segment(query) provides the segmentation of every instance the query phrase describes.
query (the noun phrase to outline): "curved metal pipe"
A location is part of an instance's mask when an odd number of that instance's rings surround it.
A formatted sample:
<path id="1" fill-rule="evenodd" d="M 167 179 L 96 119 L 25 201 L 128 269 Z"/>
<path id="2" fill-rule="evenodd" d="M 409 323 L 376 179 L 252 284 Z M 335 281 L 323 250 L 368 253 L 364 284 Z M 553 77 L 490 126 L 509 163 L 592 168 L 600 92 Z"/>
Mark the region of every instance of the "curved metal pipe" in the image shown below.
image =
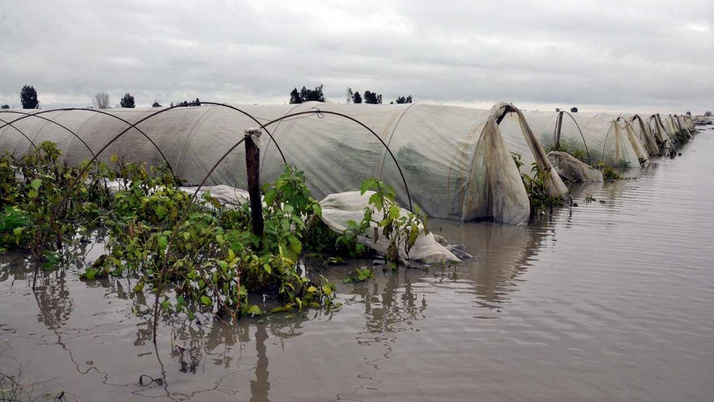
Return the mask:
<path id="1" fill-rule="evenodd" d="M 319 116 L 326 114 L 333 115 L 344 118 L 356 123 L 370 132 L 384 146 L 396 165 L 404 185 L 409 203 L 409 208 L 413 213 L 413 206 L 408 185 L 402 170 L 394 154 L 385 142 L 381 139 L 377 133 L 363 123 L 356 119 L 342 113 L 330 111 L 322 111 L 317 109 L 315 110 L 305 111 L 288 114 L 261 125 L 261 129 L 269 126 L 285 119 L 302 115 L 313 114 Z"/>
<path id="2" fill-rule="evenodd" d="M 14 113 L 23 115 L 28 116 L 36 117 L 38 118 L 54 124 L 62 128 L 71 134 L 76 138 L 80 140 L 90 153 L 93 157 L 95 155 L 94 153 L 85 141 L 73 131 L 65 126 L 51 119 L 49 119 L 43 116 L 37 116 L 35 114 L 24 112 L 9 110 L 4 111 L 4 113 Z M 0 121 L 4 121 L 1 118 Z"/>
<path id="3" fill-rule="evenodd" d="M 24 132 L 13 125 L 12 122 L 8 122 L 0 118 L 0 122 L 6 123 L 2 126 L 0 126 L 0 129 L 5 128 L 3 127 L 9 126 L 13 128 L 29 141 L 35 150 L 38 148 L 35 144 Z"/>
<path id="4" fill-rule="evenodd" d="M 175 181 L 176 177 L 170 163 L 156 143 L 145 133 L 139 128 L 135 126 L 146 119 L 143 119 L 138 122 L 133 124 L 122 118 L 101 110 L 84 108 L 76 108 L 72 107 L 70 108 L 66 108 L 50 109 L 31 114 L 26 115 L 15 120 L 12 121 L 15 122 L 31 117 L 40 117 L 37 115 L 58 111 L 86 111 L 105 115 L 121 121 L 129 125 L 127 131 L 132 128 L 136 129 L 141 134 L 150 142 L 159 153 L 168 167 Z M 7 113 L 11 111 L 0 111 L 3 113 Z M 169 110 L 172 108 L 164 109 L 165 110 Z M 3 124 L 0 129 L 4 128 Z"/>
<path id="5" fill-rule="evenodd" d="M 576 121 L 571 113 L 566 111 L 562 111 L 559 113 L 563 113 L 569 116 L 574 123 L 575 123 L 576 127 L 581 135 L 585 149 L 589 164 L 592 165 L 592 161 L 589 152 L 588 148 L 587 143 L 584 137 L 584 134 L 577 121 Z"/>
<path id="6" fill-rule="evenodd" d="M 230 105 L 222 103 L 209 102 L 205 102 L 201 101 L 201 104 L 206 104 L 224 107 L 228 108 L 241 113 L 248 117 L 256 123 L 260 125 L 261 124 L 255 117 L 248 113 L 240 109 Z M 276 146 L 280 154 L 284 164 L 287 164 L 287 162 L 283 152 L 279 145 L 269 130 L 265 129 L 266 132 L 270 137 L 272 141 Z"/>

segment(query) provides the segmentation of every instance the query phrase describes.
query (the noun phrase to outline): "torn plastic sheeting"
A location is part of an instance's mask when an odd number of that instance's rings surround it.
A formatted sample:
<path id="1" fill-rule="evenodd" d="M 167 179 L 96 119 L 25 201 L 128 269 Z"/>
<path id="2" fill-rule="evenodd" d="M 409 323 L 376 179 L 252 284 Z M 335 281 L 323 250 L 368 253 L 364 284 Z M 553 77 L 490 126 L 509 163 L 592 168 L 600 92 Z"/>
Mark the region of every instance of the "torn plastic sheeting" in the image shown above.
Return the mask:
<path id="1" fill-rule="evenodd" d="M 322 210 L 322 221 L 335 232 L 342 233 L 347 229 L 349 221 L 360 222 L 364 215 L 364 211 L 369 205 L 368 199 L 375 192 L 369 191 L 362 195 L 356 191 L 328 195 L 320 203 Z M 430 264 L 437 263 L 458 262 L 462 261 L 437 241 L 432 233 L 425 234 L 421 231 L 408 257 L 403 249 L 403 243 L 400 242 L 399 247 L 400 258 L 404 260 L 414 260 Z M 358 236 L 359 242 L 366 245 L 380 253 L 385 255 L 390 243 L 383 235 L 375 242 L 368 237 L 372 230 L 368 230 L 366 235 Z M 375 211 L 373 218 L 378 221 L 383 217 L 382 212 Z M 401 209 L 402 216 L 410 212 L 406 210 Z M 372 228 L 377 228 L 376 224 L 372 224 Z"/>
<path id="2" fill-rule="evenodd" d="M 559 151 L 553 151 L 548 154 L 548 157 L 559 176 L 571 182 L 603 182 L 603 177 L 601 172 L 591 167 L 565 152 Z"/>

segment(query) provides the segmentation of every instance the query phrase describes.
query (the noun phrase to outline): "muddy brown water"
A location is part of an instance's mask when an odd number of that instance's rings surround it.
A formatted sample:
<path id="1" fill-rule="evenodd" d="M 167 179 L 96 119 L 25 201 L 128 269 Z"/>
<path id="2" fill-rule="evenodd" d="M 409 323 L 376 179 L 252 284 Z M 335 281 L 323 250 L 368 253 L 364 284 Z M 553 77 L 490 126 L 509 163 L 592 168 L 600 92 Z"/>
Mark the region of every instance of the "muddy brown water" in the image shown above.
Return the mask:
<path id="1" fill-rule="evenodd" d="M 132 292 L 127 280 L 80 282 L 78 267 L 43 274 L 38 292 L 31 291 L 31 270 L 17 254 L 0 256 L 0 368 L 4 374 L 22 372 L 22 379 L 36 394 L 65 392 L 65 400 L 100 401 L 143 400 L 348 401 L 712 401 L 714 390 L 714 131 L 704 132 L 682 150 L 682 158 L 657 160 L 636 179 L 588 186 L 575 191 L 579 207 L 558 209 L 551 218 L 525 228 L 486 223 L 460 223 L 432 220 L 429 226 L 455 243 L 463 243 L 476 259 L 451 268 L 376 273 L 376 278 L 360 284 L 341 284 L 349 268 L 339 267 L 328 270 L 328 276 L 339 284 L 339 300 L 345 305 L 337 312 L 306 311 L 295 314 L 246 319 L 234 326 L 202 318 L 202 325 L 188 327 L 180 322 L 162 323 L 157 346 L 152 343 L 147 301 Z M 77 252 L 91 262 L 99 251 L 96 246 L 86 245 Z M 162 379 L 162 384 L 150 383 L 149 377 Z"/>

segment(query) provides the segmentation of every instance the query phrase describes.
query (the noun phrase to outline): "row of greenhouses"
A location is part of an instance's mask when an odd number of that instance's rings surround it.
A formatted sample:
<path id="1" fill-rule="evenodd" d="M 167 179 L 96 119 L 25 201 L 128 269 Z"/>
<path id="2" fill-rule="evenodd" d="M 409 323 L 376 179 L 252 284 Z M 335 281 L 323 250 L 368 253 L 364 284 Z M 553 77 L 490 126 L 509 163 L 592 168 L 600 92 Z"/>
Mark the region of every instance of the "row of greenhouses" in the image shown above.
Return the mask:
<path id="1" fill-rule="evenodd" d="M 0 112 L 0 151 L 21 155 L 44 141 L 56 142 L 65 161 L 75 165 L 94 157 L 108 162 L 113 155 L 128 161 L 141 161 L 151 165 L 168 164 L 175 175 L 189 185 L 199 185 L 223 155 L 242 139 L 247 129 L 262 128 L 263 133 L 259 140 L 261 181 L 270 181 L 279 176 L 286 162 L 304 171 L 309 188 L 318 199 L 327 195 L 358 189 L 361 182 L 370 177 L 378 177 L 395 189 L 398 202 L 405 207 L 417 206 L 429 216 L 464 221 L 491 219 L 510 224 L 525 224 L 532 214 L 533 180 L 551 197 L 568 201 L 570 192 L 558 172 L 567 166 L 576 170 L 595 174 L 568 175 L 568 180 L 597 180 L 598 172 L 610 168 L 627 177 L 628 172 L 646 167 L 654 157 L 671 156 L 695 134 L 694 121 L 687 115 L 581 113 L 522 111 L 511 104 L 499 103 L 490 110 L 423 104 L 382 105 L 311 103 L 294 105 L 257 105 L 235 106 L 205 103 L 199 107 L 97 110 L 74 108 L 29 111 L 5 110 Z M 206 184 L 247 188 L 245 151 L 242 145 L 235 148 L 212 172 Z M 557 157 L 567 153 L 568 165 Z"/>

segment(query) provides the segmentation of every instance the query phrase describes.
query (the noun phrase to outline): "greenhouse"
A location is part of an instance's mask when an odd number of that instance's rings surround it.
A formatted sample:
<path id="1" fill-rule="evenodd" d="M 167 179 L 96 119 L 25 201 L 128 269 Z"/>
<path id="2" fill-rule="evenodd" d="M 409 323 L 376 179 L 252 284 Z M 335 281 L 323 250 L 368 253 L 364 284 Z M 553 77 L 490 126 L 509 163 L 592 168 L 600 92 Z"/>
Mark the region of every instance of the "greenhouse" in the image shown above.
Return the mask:
<path id="1" fill-rule="evenodd" d="M 467 221 L 485 219 L 514 224 L 526 223 L 530 214 L 529 199 L 510 153 L 522 155 L 529 171 L 532 161 L 543 171 L 550 172 L 551 166 L 543 149 L 520 111 L 512 105 L 498 104 L 491 111 L 457 107 L 420 104 L 400 105 L 353 105 L 304 103 L 299 105 L 247 106 L 209 105 L 168 109 L 115 109 L 103 111 L 71 108 L 36 112 L 32 117 L 24 112 L 6 111 L 0 115 L 7 124 L 0 131 L 0 145 L 4 151 L 21 154 L 45 140 L 57 143 L 66 162 L 76 165 L 97 155 L 100 160 L 109 161 L 112 154 L 128 161 L 141 161 L 154 166 L 166 161 L 175 175 L 190 185 L 199 184 L 223 154 L 243 138 L 245 130 L 265 125 L 265 133 L 259 140 L 262 181 L 274 180 L 282 171 L 284 163 L 292 164 L 305 173 L 308 186 L 316 197 L 358 189 L 361 182 L 370 177 L 379 177 L 394 188 L 401 206 L 416 205 L 430 216 Z M 245 150 L 240 145 L 214 170 L 206 184 L 246 188 Z M 566 198 L 568 190 L 554 171 L 545 177 L 550 195 Z M 499 123 L 509 128 L 502 134 Z"/>
<path id="2" fill-rule="evenodd" d="M 661 151 L 647 121 L 642 118 L 639 114 L 634 114 L 632 115 L 620 115 L 628 120 L 637 138 L 643 146 L 650 157 L 663 155 Z"/>
<path id="3" fill-rule="evenodd" d="M 676 142 L 674 138 L 674 134 L 667 128 L 663 120 L 659 114 L 654 114 L 650 116 L 649 121 L 650 130 L 660 145 L 666 155 L 672 155 L 676 153 Z"/>
<path id="4" fill-rule="evenodd" d="M 525 117 L 540 142 L 547 150 L 558 150 L 567 152 L 589 165 L 597 166 L 601 163 L 613 167 L 629 168 L 646 164 L 649 158 L 648 153 L 631 123 L 626 119 L 618 115 L 601 113 L 536 112 L 525 112 Z"/>

